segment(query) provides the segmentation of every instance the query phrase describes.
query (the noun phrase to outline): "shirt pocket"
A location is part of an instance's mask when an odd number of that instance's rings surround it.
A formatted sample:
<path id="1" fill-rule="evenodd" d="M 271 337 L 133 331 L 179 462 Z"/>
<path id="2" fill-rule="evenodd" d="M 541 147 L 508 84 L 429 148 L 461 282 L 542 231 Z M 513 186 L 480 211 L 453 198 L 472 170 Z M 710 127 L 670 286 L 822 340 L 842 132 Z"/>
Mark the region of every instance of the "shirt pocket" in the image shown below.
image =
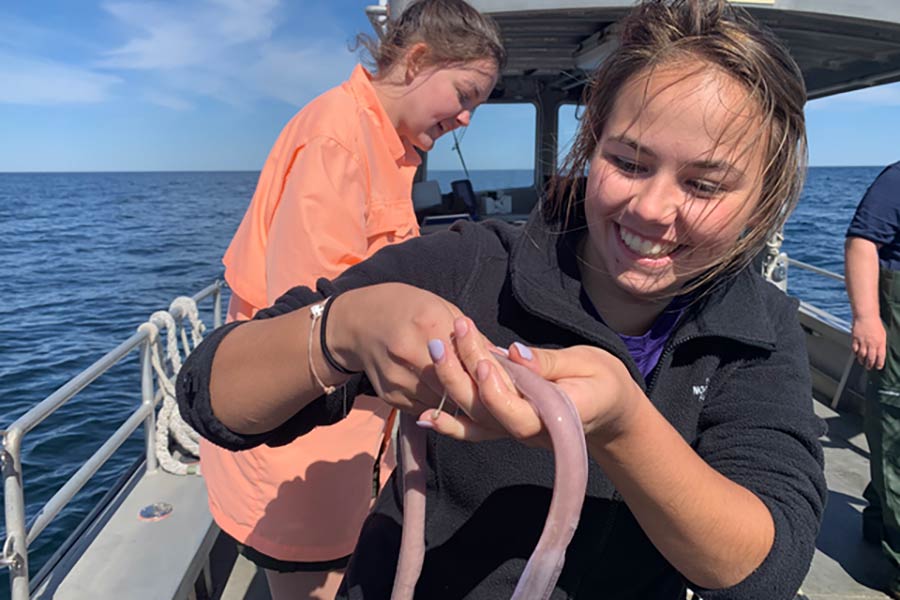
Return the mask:
<path id="1" fill-rule="evenodd" d="M 370 207 L 366 219 L 366 230 L 370 251 L 374 251 L 386 245 L 400 242 L 418 235 L 419 230 L 412 204 L 411 199 L 376 199 Z"/>

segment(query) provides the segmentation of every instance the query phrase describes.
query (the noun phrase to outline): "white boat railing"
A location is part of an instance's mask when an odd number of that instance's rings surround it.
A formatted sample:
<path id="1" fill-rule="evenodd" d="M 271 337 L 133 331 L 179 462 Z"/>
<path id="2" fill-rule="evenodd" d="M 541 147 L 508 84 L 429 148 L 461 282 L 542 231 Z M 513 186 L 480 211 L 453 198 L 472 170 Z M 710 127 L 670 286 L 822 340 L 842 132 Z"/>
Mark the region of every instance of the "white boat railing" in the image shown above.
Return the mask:
<path id="1" fill-rule="evenodd" d="M 843 283 L 845 281 L 845 277 L 841 275 L 813 265 L 788 257 L 788 265 L 795 266 L 822 275 L 829 278 L 834 279 Z"/>
<path id="2" fill-rule="evenodd" d="M 137 332 L 69 381 L 13 422 L 8 428 L 1 430 L 3 446 L 0 458 L 4 488 L 6 538 L 0 551 L 0 566 L 8 567 L 12 600 L 27 600 L 29 596 L 29 574 L 28 549 L 40 534 L 102 466 L 143 422 L 144 426 L 146 471 L 152 471 L 158 468 L 155 450 L 156 406 L 161 396 L 156 394 L 151 360 L 152 344 L 148 328 L 140 327 Z M 26 522 L 21 453 L 23 437 L 95 380 L 131 353 L 136 348 L 140 348 L 141 382 L 141 404 L 107 440 L 66 482 L 38 512 L 29 526 Z M 196 304 L 212 296 L 213 303 L 213 326 L 218 327 L 222 322 L 222 292 L 225 282 L 217 281 L 191 297 Z M 187 316 L 179 306 L 173 306 L 168 312 L 179 325 Z"/>

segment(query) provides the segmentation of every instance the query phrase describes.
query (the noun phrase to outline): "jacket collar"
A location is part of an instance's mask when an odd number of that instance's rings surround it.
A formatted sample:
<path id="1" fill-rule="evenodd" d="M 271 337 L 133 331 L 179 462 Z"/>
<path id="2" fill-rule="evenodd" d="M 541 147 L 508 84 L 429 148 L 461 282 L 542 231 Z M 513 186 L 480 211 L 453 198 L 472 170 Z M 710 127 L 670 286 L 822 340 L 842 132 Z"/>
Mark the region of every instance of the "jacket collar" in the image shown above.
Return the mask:
<path id="1" fill-rule="evenodd" d="M 521 305 L 529 312 L 608 348 L 624 349 L 617 335 L 597 320 L 582 306 L 581 281 L 575 249 L 584 229 L 578 226 L 572 231 L 561 231 L 562 226 L 545 220 L 538 205 L 531 214 L 521 234 L 511 250 L 510 275 L 513 294 Z M 775 348 L 776 334 L 770 321 L 764 286 L 772 285 L 746 268 L 702 293 L 687 309 L 670 343 L 675 343 L 697 337 L 716 337 L 727 338 L 769 350 Z"/>

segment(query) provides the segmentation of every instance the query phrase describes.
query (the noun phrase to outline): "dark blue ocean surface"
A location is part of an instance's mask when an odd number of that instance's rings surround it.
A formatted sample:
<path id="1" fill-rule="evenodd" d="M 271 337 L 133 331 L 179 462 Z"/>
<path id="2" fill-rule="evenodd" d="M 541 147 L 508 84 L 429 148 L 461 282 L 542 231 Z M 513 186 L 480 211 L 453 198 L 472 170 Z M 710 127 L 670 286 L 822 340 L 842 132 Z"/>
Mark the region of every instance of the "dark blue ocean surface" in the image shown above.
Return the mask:
<path id="1" fill-rule="evenodd" d="M 201 173 L 0 174 L 0 297 L 6 298 L 0 310 L 0 429 L 133 333 L 153 311 L 166 308 L 175 296 L 194 294 L 221 275 L 220 258 L 238 224 L 255 187 L 256 172 Z M 23 466 L 29 519 L 141 402 L 136 353 L 73 399 L 25 438 Z M 802 201 L 786 230 L 785 248 L 793 258 L 842 273 L 843 235 L 858 200 L 880 168 L 812 168 Z M 141 429 L 44 532 L 30 550 L 32 575 L 142 450 Z M 842 284 L 791 270 L 790 291 L 847 319 L 849 313 Z M 528 171 L 471 171 L 475 189 L 507 188 L 531 183 Z M 434 172 L 445 193 L 461 172 Z M 8 598 L 8 585 L 0 582 L 0 598 Z"/>
<path id="2" fill-rule="evenodd" d="M 785 241 L 783 247 L 790 257 L 839 274 L 844 275 L 843 246 L 844 236 L 857 205 L 867 189 L 884 167 L 824 167 L 810 169 L 801 199 L 785 228 Z M 846 320 L 850 321 L 850 310 L 843 283 L 793 267 L 789 272 L 789 293 L 828 311 Z"/>

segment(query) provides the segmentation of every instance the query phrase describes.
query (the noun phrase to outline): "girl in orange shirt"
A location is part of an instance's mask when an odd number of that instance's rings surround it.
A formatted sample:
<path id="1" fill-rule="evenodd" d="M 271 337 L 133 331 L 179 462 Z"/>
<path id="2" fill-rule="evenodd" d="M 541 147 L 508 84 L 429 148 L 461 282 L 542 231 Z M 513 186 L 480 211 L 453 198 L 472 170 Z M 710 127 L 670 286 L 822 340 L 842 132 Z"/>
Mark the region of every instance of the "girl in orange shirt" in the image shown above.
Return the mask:
<path id="1" fill-rule="evenodd" d="M 247 319 L 295 285 L 313 286 L 320 277 L 331 279 L 383 247 L 419 235 L 411 200 L 412 179 L 420 160 L 416 150 L 429 151 L 439 136 L 468 123 L 475 108 L 489 96 L 505 57 L 496 25 L 462 0 L 418 0 L 392 23 L 379 45 L 364 39 L 377 67 L 374 74 L 358 65 L 347 81 L 310 102 L 284 128 L 264 165 L 254 197 L 225 255 L 225 277 L 232 291 L 228 320 Z M 348 418 L 279 447 L 264 446 L 237 453 L 202 441 L 201 459 L 212 515 L 221 529 L 236 540 L 242 553 L 265 569 L 273 599 L 306 597 L 332 598 L 371 502 L 374 465 L 390 408 L 376 399 L 360 397 Z M 380 470 L 384 480 L 392 467 L 389 463 Z"/>

